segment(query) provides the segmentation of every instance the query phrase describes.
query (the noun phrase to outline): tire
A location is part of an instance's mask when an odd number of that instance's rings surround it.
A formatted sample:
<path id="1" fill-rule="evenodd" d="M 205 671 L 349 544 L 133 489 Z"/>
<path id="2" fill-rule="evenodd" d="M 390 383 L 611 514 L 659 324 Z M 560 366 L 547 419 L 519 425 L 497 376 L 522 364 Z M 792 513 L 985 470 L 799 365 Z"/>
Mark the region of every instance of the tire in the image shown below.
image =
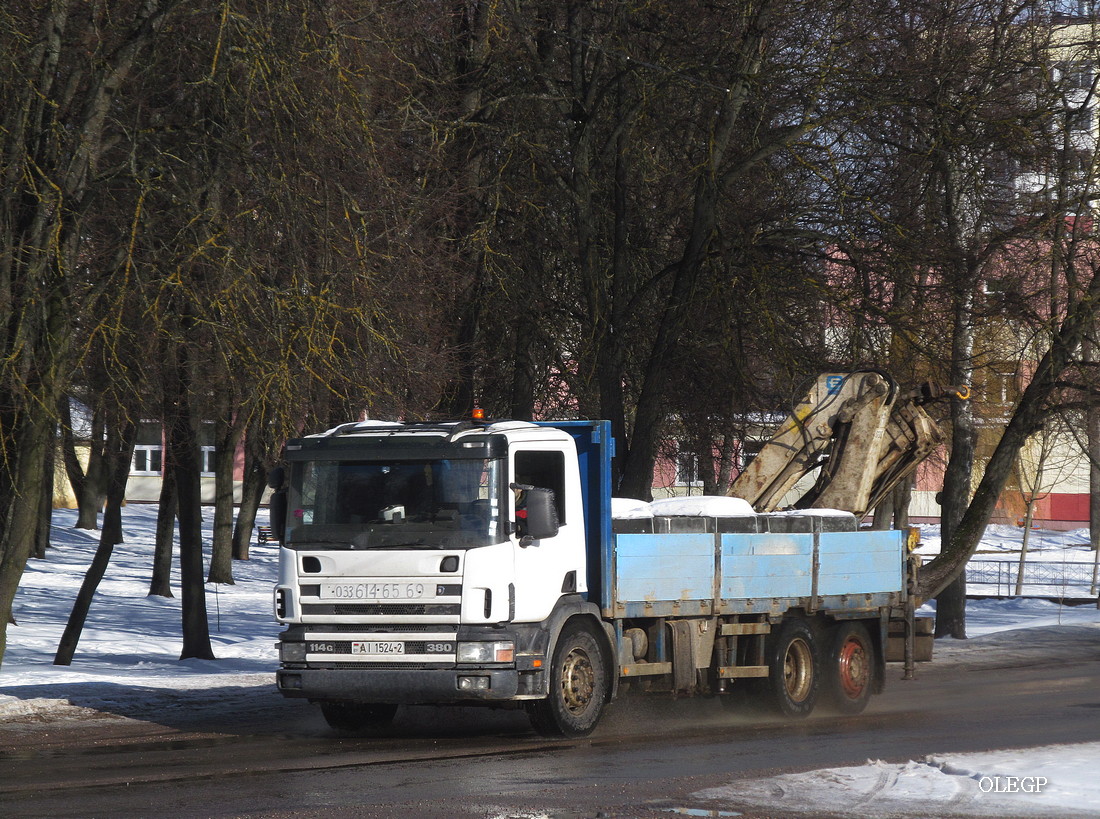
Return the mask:
<path id="1" fill-rule="evenodd" d="M 537 732 L 548 737 L 582 737 L 592 732 L 601 717 L 607 697 L 608 686 L 605 662 L 599 639 L 585 626 L 567 626 L 560 635 L 554 650 L 550 671 L 549 696 L 545 699 L 532 702 L 528 705 L 529 719 Z"/>
<path id="2" fill-rule="evenodd" d="M 792 618 L 783 624 L 768 650 L 769 675 L 765 682 L 766 699 L 772 709 L 790 718 L 805 718 L 812 712 L 817 702 L 820 685 L 820 668 L 818 642 L 814 632 L 806 621 Z"/>
<path id="3" fill-rule="evenodd" d="M 384 728 L 391 724 L 398 708 L 397 704 L 322 702 L 320 706 L 324 717 L 330 727 L 337 730 L 352 732 L 360 732 Z"/>
<path id="4" fill-rule="evenodd" d="M 874 644 L 865 625 L 857 621 L 841 622 L 833 632 L 828 658 L 827 672 L 829 705 L 841 713 L 851 715 L 861 713 L 866 707 L 873 691 L 876 656 Z"/>

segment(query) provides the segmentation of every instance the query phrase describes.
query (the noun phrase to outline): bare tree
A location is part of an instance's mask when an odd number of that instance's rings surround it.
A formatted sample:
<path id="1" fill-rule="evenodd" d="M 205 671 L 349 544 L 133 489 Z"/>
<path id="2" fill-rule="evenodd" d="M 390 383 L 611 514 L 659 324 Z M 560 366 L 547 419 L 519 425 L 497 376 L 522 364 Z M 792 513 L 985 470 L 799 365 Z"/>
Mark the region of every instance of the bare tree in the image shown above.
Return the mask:
<path id="1" fill-rule="evenodd" d="M 81 314 L 81 287 L 89 282 L 78 273 L 82 222 L 102 183 L 100 160 L 116 135 L 110 116 L 113 99 L 128 78 L 138 57 L 153 43 L 176 2 L 153 0 L 120 4 L 109 11 L 99 6 L 84 13 L 70 0 L 4 9 L 4 126 L 0 131 L 0 152 L 4 182 L 0 203 L 0 222 L 4 225 L 0 262 L 0 393 L 4 395 L 0 440 L 4 465 L 0 472 L 0 497 L 6 499 L 0 513 L 0 662 L 3 654 L 14 595 L 34 541 L 47 447 L 54 446 L 55 410 L 65 391 L 75 354 L 73 316 Z"/>
<path id="2" fill-rule="evenodd" d="M 71 665 L 96 589 L 106 572 L 115 544 L 122 542 L 121 509 L 125 496 L 125 489 L 136 437 L 137 423 L 123 413 L 115 412 L 112 424 L 108 424 L 105 467 L 108 475 L 107 502 L 99 543 L 91 564 L 85 576 L 64 630 L 54 660 L 54 665 Z"/>

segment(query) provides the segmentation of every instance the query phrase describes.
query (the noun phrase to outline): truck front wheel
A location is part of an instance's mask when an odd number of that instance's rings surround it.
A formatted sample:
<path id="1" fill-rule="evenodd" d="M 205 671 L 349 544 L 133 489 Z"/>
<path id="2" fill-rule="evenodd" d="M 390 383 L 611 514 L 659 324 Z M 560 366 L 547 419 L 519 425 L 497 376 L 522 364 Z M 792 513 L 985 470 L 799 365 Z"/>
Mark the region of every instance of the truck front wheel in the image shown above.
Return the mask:
<path id="1" fill-rule="evenodd" d="M 322 713 L 329 726 L 333 729 L 352 732 L 359 732 L 387 727 L 392 721 L 398 708 L 397 704 L 327 702 L 321 702 Z"/>
<path id="2" fill-rule="evenodd" d="M 603 655 L 597 638 L 585 626 L 571 626 L 562 632 L 554 649 L 550 672 L 550 689 L 547 699 L 531 702 L 528 706 L 529 717 L 535 730 L 547 737 L 578 737 L 586 735 L 594 729 L 602 713 L 607 693 L 607 677 Z"/>
<path id="3" fill-rule="evenodd" d="M 808 716 L 815 707 L 820 685 L 817 641 L 814 632 L 806 622 L 800 619 L 792 619 L 784 623 L 770 647 L 767 686 L 768 699 L 773 707 L 785 716 L 799 718 Z"/>

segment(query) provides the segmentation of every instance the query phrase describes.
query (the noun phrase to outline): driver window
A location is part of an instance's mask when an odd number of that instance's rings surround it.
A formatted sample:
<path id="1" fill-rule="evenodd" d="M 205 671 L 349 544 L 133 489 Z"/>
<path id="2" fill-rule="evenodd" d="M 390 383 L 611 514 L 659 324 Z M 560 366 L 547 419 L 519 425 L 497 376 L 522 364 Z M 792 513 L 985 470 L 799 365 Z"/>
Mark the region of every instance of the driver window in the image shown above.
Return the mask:
<path id="1" fill-rule="evenodd" d="M 565 524 L 565 464 L 564 453 L 557 451 L 520 451 L 515 453 L 514 482 L 518 484 L 553 490 L 559 524 Z"/>

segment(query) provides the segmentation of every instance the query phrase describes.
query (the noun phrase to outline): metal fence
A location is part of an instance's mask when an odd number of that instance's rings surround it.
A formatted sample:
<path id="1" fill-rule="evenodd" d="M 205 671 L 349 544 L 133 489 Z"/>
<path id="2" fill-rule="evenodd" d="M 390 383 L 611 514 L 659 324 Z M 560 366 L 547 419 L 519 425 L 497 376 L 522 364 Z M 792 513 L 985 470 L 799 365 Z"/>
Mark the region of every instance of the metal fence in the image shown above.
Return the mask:
<path id="1" fill-rule="evenodd" d="M 1090 563 L 1059 563 L 1036 561 L 1024 563 L 1022 595 L 1036 597 L 1061 596 L 1071 598 L 1091 598 L 1097 596 L 1093 584 L 1094 566 Z M 966 580 L 968 585 L 994 587 L 997 595 L 1015 595 L 1019 566 L 1016 560 L 971 560 L 966 567 Z"/>

